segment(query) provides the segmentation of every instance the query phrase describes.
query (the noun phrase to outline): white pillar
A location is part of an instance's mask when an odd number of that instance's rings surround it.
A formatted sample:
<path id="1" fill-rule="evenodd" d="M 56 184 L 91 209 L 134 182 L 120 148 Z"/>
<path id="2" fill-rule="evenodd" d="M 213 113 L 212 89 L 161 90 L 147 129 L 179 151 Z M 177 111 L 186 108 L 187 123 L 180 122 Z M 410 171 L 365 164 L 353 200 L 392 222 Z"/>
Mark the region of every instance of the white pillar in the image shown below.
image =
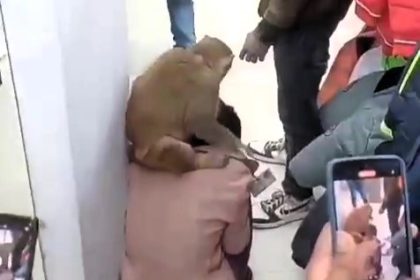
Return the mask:
<path id="1" fill-rule="evenodd" d="M 125 8 L 125 1 L 103 0 L 36 0 L 2 0 L 3 9 L 12 65 L 23 125 L 23 135 L 28 157 L 36 213 L 45 225 L 41 232 L 41 238 L 46 264 L 47 276 L 49 280 L 85 279 L 92 280 L 117 279 L 120 259 L 123 249 L 123 216 L 125 208 L 125 174 L 124 121 L 125 101 L 128 89 L 127 60 L 127 35 Z"/>

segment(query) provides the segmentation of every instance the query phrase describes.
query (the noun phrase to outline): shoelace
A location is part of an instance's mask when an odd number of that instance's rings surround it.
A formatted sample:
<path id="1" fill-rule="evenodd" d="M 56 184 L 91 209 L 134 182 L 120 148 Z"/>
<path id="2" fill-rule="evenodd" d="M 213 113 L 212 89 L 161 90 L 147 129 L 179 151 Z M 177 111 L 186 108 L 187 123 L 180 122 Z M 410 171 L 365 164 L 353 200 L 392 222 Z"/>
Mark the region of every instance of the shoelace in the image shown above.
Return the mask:
<path id="1" fill-rule="evenodd" d="M 279 208 L 283 203 L 284 205 L 285 195 L 282 191 L 277 191 L 272 194 L 272 198 L 269 199 L 264 201 L 263 204 L 264 204 L 267 211 L 272 213 L 273 212 Z"/>
<path id="2" fill-rule="evenodd" d="M 267 141 L 264 146 L 264 149 L 265 153 L 270 153 L 274 151 L 280 151 L 282 148 L 282 141 L 280 140 L 276 141 Z"/>

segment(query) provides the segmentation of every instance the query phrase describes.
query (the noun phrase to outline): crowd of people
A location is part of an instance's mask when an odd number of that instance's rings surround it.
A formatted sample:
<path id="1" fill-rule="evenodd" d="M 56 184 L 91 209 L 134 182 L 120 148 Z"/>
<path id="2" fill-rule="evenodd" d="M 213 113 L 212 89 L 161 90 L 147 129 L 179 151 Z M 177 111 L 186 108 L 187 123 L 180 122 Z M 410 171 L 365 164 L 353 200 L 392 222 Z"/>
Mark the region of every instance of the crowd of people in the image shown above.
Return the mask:
<path id="1" fill-rule="evenodd" d="M 417 159 L 420 131 L 416 113 L 420 111 L 420 78 L 407 72 L 406 65 L 417 54 L 417 43 L 420 39 L 420 2 L 411 0 L 355 0 L 356 13 L 366 25 L 355 38 L 350 38 L 340 51 L 322 85 L 321 80 L 328 68 L 330 37 L 349 10 L 352 0 L 292 0 L 261 0 L 258 10 L 261 19 L 253 31 L 247 34 L 240 55 L 241 59 L 252 63 L 263 62 L 269 49 L 273 47 L 278 89 L 277 93 L 279 117 L 283 125 L 285 138 L 274 141 L 249 143 L 249 156 L 263 162 L 286 165 L 286 171 L 282 190 L 272 194 L 270 199 L 262 201 L 260 205 L 268 218 L 253 220 L 247 184 L 252 180 L 252 174 L 240 162 L 232 160 L 226 168 L 219 170 L 198 170 L 180 177 L 131 164 L 129 174 L 129 199 L 126 224 L 126 253 L 123 264 L 122 280 L 211 279 L 251 280 L 253 276 L 248 264 L 252 239 L 252 228 L 273 228 L 298 220 L 304 220 L 295 236 L 292 246 L 294 262 L 306 269 L 307 280 L 372 280 L 372 270 L 376 269 L 373 262 L 379 246 L 374 239 L 356 243 L 346 230 L 338 232 L 338 253 L 333 256 L 326 196 L 315 202 L 312 188 L 326 183 L 326 163 L 335 158 L 350 156 L 382 154 L 396 154 L 413 166 L 420 164 Z M 175 46 L 187 48 L 195 43 L 193 0 L 167 0 Z M 233 107 L 226 105 L 220 111 L 218 121 L 240 138 L 242 124 Z M 420 218 L 415 213 L 419 205 L 414 187 L 420 180 L 409 168 L 408 180 L 413 223 L 419 225 Z M 397 82 L 405 75 L 412 82 L 402 88 Z M 190 145 L 213 149 L 197 139 L 193 139 Z"/>

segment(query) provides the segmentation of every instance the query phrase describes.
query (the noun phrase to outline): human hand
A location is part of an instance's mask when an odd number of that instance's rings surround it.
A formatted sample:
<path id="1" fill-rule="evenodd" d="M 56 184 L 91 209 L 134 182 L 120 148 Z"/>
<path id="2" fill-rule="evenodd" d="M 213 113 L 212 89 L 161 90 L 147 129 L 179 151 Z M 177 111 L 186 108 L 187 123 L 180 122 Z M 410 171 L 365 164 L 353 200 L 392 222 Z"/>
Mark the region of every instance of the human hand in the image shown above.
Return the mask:
<path id="1" fill-rule="evenodd" d="M 352 275 L 352 279 L 359 280 L 370 280 L 379 279 L 382 271 L 381 260 L 381 244 L 377 238 L 364 241 L 357 244 L 354 242 L 353 244 L 343 247 L 337 246 L 337 251 L 333 263 L 333 267 L 330 275 Z M 330 277 L 331 280 L 341 279 L 341 277 Z M 333 271 L 337 269 L 337 273 Z"/>
<path id="2" fill-rule="evenodd" d="M 333 256 L 331 227 L 328 223 L 323 229 L 317 241 L 310 261 L 307 268 L 307 280 L 334 280 L 355 279 L 360 280 L 371 279 L 375 279 L 376 271 L 377 266 L 375 262 L 377 253 L 380 249 L 380 245 L 376 239 L 362 242 L 359 244 L 356 243 L 352 235 L 343 231 L 337 231 L 337 243 L 335 256 Z"/>
<path id="3" fill-rule="evenodd" d="M 270 46 L 265 44 L 260 40 L 256 31 L 255 30 L 247 34 L 245 41 L 239 56 L 241 60 L 245 60 L 248 62 L 256 63 L 258 60 L 263 62 Z"/>

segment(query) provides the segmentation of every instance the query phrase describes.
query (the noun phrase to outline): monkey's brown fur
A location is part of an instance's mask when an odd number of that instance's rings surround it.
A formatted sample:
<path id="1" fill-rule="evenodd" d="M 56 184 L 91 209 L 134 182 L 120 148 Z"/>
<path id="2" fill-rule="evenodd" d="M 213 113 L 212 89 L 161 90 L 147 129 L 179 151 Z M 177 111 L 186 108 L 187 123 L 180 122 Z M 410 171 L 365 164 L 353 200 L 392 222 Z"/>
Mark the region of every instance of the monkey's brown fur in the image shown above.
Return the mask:
<path id="1" fill-rule="evenodd" d="M 206 36 L 192 48 L 187 50 L 178 48 L 172 49 L 161 55 L 151 67 L 134 81 L 131 96 L 129 100 L 126 115 L 126 128 L 127 136 L 134 146 L 134 156 L 137 161 L 148 167 L 179 173 L 204 168 L 221 168 L 227 164 L 227 156 L 223 154 L 205 153 L 196 153 L 190 145 L 184 142 L 194 135 L 210 144 L 224 148 L 230 152 L 235 152 L 245 146 L 228 129 L 218 123 L 216 119 L 219 100 L 219 90 L 220 84 L 231 67 L 234 55 L 229 47 L 218 39 Z"/>

